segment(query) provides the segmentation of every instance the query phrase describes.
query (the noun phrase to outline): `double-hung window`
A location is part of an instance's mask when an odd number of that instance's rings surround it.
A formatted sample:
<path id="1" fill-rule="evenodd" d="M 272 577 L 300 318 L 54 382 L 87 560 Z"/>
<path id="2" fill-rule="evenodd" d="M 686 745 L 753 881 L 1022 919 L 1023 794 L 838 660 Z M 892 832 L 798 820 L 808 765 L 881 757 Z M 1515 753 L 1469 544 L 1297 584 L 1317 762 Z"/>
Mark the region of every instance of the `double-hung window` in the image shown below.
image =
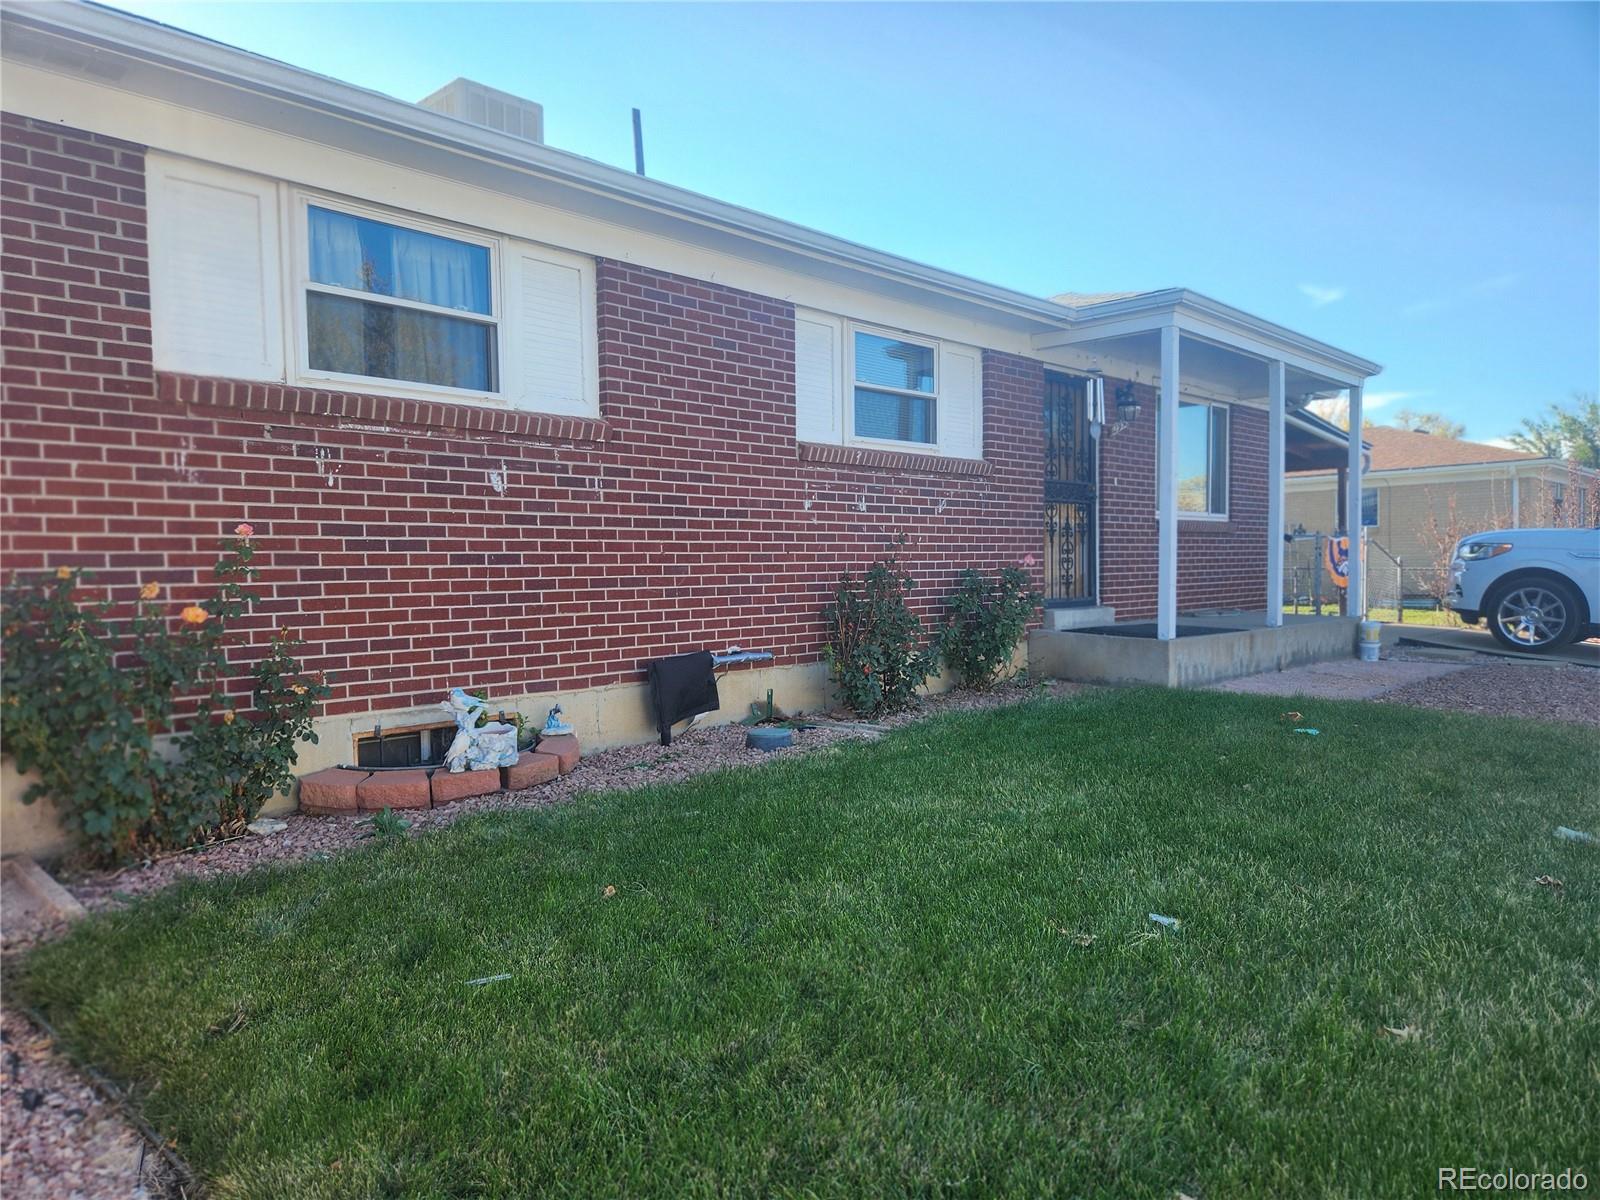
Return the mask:
<path id="1" fill-rule="evenodd" d="M 1180 400 L 1178 416 L 1178 437 L 1177 506 L 1180 516 L 1198 519 L 1225 519 L 1228 514 L 1228 471 L 1229 409 L 1224 405 Z"/>
<path id="2" fill-rule="evenodd" d="M 930 445 L 937 443 L 938 374 L 936 345 L 856 328 L 853 332 L 853 430 L 855 438 Z"/>
<path id="3" fill-rule="evenodd" d="M 1378 490 L 1374 487 L 1364 487 L 1362 491 L 1361 504 L 1361 515 L 1363 528 L 1378 528 L 1380 521 L 1380 512 Z"/>
<path id="4" fill-rule="evenodd" d="M 307 208 L 307 272 L 305 290 L 306 364 L 313 373 L 395 381 L 481 393 L 500 392 L 494 249 L 491 243 L 444 235 L 311 202 Z"/>

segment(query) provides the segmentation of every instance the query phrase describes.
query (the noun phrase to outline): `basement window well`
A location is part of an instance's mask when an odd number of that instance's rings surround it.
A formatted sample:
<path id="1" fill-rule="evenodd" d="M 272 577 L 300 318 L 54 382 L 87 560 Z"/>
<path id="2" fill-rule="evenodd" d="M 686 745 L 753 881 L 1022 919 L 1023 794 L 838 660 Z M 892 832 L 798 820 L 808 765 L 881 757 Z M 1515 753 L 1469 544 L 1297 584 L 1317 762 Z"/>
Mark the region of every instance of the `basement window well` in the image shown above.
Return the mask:
<path id="1" fill-rule="evenodd" d="M 437 766 L 443 763 L 444 755 L 456 733 L 455 724 L 400 728 L 391 731 L 378 728 L 371 733 L 355 736 L 356 766 L 369 769 Z"/>

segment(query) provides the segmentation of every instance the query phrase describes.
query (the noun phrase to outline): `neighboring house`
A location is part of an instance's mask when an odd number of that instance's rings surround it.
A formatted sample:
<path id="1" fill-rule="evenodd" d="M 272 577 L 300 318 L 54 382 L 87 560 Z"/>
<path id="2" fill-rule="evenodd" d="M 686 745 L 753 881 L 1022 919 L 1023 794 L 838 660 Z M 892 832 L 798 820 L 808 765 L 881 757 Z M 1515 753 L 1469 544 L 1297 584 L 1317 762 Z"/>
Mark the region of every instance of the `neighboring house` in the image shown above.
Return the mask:
<path id="1" fill-rule="evenodd" d="M 771 666 L 732 672 L 723 691 L 725 713 L 772 688 L 785 708 L 825 701 L 821 610 L 836 579 L 904 539 L 918 602 L 931 616 L 961 570 L 1029 561 L 1051 605 L 1098 605 L 1172 629 L 1178 609 L 1264 609 L 1282 491 L 1272 432 L 1293 467 L 1347 462 L 1345 436 L 1302 410 L 1311 399 L 1359 388 L 1377 365 L 1186 290 L 1045 300 L 871 250 L 541 144 L 539 106 L 461 80 L 413 105 L 105 8 L 73 3 L 4 9 L 4 551 L 7 570 L 89 566 L 118 594 L 157 580 L 177 599 L 200 595 L 218 538 L 242 518 L 256 526 L 264 571 L 254 636 L 292 626 L 336 688 L 303 767 L 354 760 L 359 736 L 433 722 L 449 685 L 480 687 L 538 720 L 557 699 L 590 746 L 650 737 L 643 668 L 658 655 L 734 645 L 774 651 Z M 1107 424 L 1096 440 L 1087 417 L 1102 388 Z M 1158 457 L 1158 423 L 1177 435 Z"/>
<path id="2" fill-rule="evenodd" d="M 1362 491 L 1362 521 L 1369 539 L 1406 564 L 1407 594 L 1430 591 L 1455 540 L 1479 530 L 1525 526 L 1593 524 L 1600 499 L 1600 474 L 1557 459 L 1537 456 L 1513 449 L 1377 425 L 1362 432 L 1371 453 Z M 1336 470 L 1289 473 L 1285 487 L 1285 522 L 1287 531 L 1342 532 Z"/>

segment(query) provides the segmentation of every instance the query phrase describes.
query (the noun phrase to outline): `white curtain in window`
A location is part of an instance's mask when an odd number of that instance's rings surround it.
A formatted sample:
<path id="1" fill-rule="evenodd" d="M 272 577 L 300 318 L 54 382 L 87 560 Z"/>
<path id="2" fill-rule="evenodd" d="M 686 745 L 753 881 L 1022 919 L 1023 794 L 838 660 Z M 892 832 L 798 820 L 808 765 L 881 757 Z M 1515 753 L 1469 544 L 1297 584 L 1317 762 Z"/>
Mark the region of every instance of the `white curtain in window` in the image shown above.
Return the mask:
<path id="1" fill-rule="evenodd" d="M 485 247 L 349 214 L 312 206 L 309 215 L 310 267 L 312 281 L 381 296 L 392 296 L 461 311 L 491 315 L 489 251 Z"/>
<path id="2" fill-rule="evenodd" d="M 414 298 L 443 307 L 486 314 L 490 311 L 488 291 L 487 252 L 484 248 L 395 227 L 392 240 L 394 268 L 395 294 Z"/>
<path id="3" fill-rule="evenodd" d="M 355 220 L 313 208 L 309 220 L 311 278 L 318 282 L 355 290 L 370 290 L 363 278 L 363 250 L 358 225 Z"/>

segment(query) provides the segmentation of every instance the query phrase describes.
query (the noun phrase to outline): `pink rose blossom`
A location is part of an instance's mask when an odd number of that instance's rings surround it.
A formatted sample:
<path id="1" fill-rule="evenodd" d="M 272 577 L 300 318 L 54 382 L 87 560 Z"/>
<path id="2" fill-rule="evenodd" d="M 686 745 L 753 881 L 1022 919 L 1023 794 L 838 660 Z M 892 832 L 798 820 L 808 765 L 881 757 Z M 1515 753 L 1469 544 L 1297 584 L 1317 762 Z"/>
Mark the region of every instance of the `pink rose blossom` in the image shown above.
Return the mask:
<path id="1" fill-rule="evenodd" d="M 1036 561 L 1035 557 L 1031 552 L 1030 554 L 1025 555 L 1021 561 L 1024 566 L 1031 567 L 1035 565 Z"/>
<path id="2" fill-rule="evenodd" d="M 241 523 L 236 526 L 234 531 L 237 536 L 248 539 L 253 535 L 254 531 L 253 526 L 248 523 Z"/>

